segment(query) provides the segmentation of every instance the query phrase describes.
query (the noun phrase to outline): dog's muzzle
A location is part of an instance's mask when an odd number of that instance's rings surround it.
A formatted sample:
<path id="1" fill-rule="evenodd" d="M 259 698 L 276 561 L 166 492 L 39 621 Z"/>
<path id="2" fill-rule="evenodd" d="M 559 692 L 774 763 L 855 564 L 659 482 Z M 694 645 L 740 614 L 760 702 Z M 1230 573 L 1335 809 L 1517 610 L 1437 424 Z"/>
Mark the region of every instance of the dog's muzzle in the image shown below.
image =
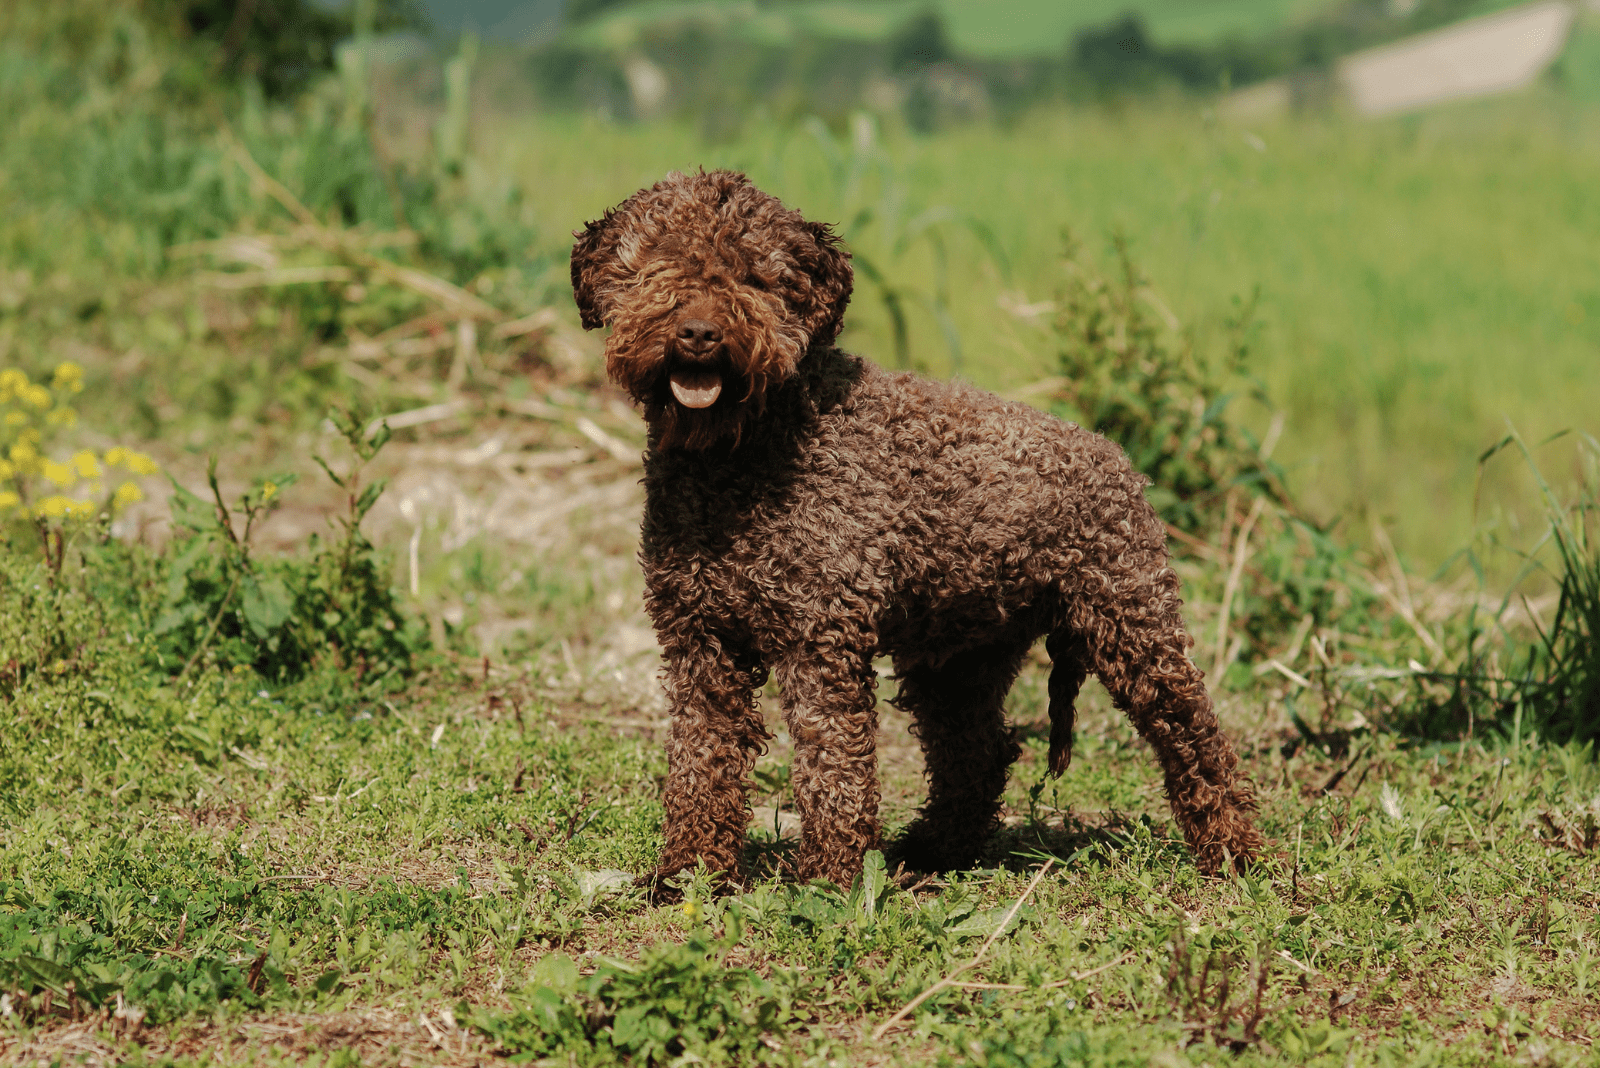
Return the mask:
<path id="1" fill-rule="evenodd" d="M 669 372 L 669 384 L 674 398 L 685 407 L 695 409 L 709 408 L 717 401 L 723 389 L 723 375 L 714 365 L 722 340 L 722 332 L 714 324 L 698 319 L 689 319 L 680 324 L 673 341 L 679 364 Z"/>

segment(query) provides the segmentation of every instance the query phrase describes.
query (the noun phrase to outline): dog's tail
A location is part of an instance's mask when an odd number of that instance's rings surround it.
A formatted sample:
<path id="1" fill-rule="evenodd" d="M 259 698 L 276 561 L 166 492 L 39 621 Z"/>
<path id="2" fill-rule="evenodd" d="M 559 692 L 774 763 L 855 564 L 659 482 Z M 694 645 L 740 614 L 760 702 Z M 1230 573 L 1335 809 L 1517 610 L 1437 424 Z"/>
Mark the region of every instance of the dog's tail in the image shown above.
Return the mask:
<path id="1" fill-rule="evenodd" d="M 1062 775 L 1070 763 L 1073 744 L 1075 719 L 1075 701 L 1088 672 L 1088 648 L 1080 638 L 1066 631 L 1055 631 L 1047 638 L 1046 648 L 1052 659 L 1052 668 L 1048 683 L 1050 730 L 1049 749 L 1049 773 L 1054 776 Z"/>

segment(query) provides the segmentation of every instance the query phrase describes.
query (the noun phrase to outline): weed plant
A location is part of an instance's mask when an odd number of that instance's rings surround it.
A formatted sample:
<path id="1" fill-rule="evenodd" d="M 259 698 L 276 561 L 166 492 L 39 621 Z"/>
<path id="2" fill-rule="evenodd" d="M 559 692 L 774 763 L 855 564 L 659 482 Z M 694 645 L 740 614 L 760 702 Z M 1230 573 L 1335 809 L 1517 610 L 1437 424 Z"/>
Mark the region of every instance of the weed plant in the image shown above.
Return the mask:
<path id="1" fill-rule="evenodd" d="M 1600 552 L 1596 552 L 1595 517 L 1600 508 L 1600 446 L 1585 434 L 1577 452 L 1584 473 L 1578 492 L 1566 499 L 1549 484 L 1522 435 L 1513 432 L 1483 454 L 1480 464 L 1514 447 L 1546 502 L 1546 527 L 1533 548 L 1497 545 L 1500 532 L 1486 531 L 1484 549 L 1508 549 L 1523 560 L 1522 571 L 1492 612 L 1475 604 L 1464 621 L 1464 642 L 1453 669 L 1432 676 L 1433 688 L 1408 708 L 1398 725 L 1414 733 L 1497 731 L 1517 740 L 1533 733 L 1557 741 L 1593 745 L 1600 741 L 1600 582 Z M 1555 591 L 1552 616 L 1546 621 L 1524 587 L 1528 579 L 1542 579 Z M 1461 554 L 1483 582 L 1478 545 Z M 1507 627 L 1507 616 L 1518 606 L 1528 618 L 1528 626 Z"/>
<path id="2" fill-rule="evenodd" d="M 780 1064 L 786 1061 L 780 1043 L 794 1024 L 795 975 L 780 976 L 775 983 L 750 969 L 727 966 L 727 956 L 744 939 L 743 909 L 736 903 L 726 911 L 723 933 L 714 939 L 704 928 L 692 932 L 685 943 L 659 945 L 637 962 L 606 960 L 582 979 L 573 960 L 558 953 L 542 959 L 513 1012 L 484 1014 L 476 1025 L 502 1049 L 518 1059 L 565 1054 L 586 1063 L 661 1063 L 677 1060 L 715 1064 Z"/>
<path id="3" fill-rule="evenodd" d="M 331 674 L 348 673 L 357 685 L 402 682 L 413 670 L 415 658 L 429 647 L 426 624 L 404 612 L 386 574 L 385 561 L 362 532 L 360 524 L 384 490 L 383 480 L 361 484 L 362 469 L 390 438 L 385 424 L 368 439 L 363 424 L 348 412 L 336 410 L 330 415 L 357 461 L 346 474 L 337 474 L 320 456 L 317 460 L 346 497 L 347 513 L 336 520 L 337 536 L 327 543 L 313 534 L 305 554 L 264 563 L 252 557 L 251 533 L 294 481 L 292 474 L 264 480 L 241 495 L 235 508 L 226 504 L 218 484 L 215 458 L 207 472 L 212 501 L 204 500 L 174 482 L 173 519 L 186 533 L 173 541 L 162 564 L 168 579 L 150 632 L 156 641 L 154 654 L 159 666 L 185 674 L 203 658 L 221 669 L 246 668 L 277 684 L 298 680 L 317 667 Z"/>

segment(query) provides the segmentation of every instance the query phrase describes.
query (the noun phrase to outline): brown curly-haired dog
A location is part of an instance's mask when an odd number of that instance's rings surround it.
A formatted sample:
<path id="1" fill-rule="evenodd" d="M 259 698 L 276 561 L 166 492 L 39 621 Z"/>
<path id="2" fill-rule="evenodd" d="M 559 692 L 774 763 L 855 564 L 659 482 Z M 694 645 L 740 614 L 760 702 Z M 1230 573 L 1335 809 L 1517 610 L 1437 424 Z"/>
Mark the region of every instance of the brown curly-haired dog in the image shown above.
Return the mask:
<path id="1" fill-rule="evenodd" d="M 892 656 L 900 688 L 894 703 L 911 714 L 926 760 L 930 797 L 900 845 L 910 866 L 935 871 L 972 864 L 997 821 L 1008 768 L 1020 754 L 1004 723 L 1003 701 L 1033 640 L 1044 634 L 1051 657 L 1049 769 L 1059 775 L 1070 761 L 1075 698 L 1088 672 L 1096 674 L 1158 755 L 1174 815 L 1203 870 L 1243 863 L 1260 849 L 1252 794 L 1218 725 L 1180 618 L 1179 580 L 1168 565 L 1164 531 L 1123 451 L 1101 436 L 967 386 L 886 372 L 832 346 L 853 287 L 849 257 L 827 225 L 808 222 L 734 172 L 671 175 L 575 233 L 571 278 L 585 327 L 609 326 L 607 372 L 642 406 L 649 427 L 641 553 L 649 610 L 663 649 L 671 716 L 661 878 L 703 862 L 737 881 L 747 825 L 746 777 L 768 737 L 754 698 L 773 670 L 795 752 L 792 779 L 802 824 L 796 874 L 848 884 L 879 840 L 874 657 Z"/>

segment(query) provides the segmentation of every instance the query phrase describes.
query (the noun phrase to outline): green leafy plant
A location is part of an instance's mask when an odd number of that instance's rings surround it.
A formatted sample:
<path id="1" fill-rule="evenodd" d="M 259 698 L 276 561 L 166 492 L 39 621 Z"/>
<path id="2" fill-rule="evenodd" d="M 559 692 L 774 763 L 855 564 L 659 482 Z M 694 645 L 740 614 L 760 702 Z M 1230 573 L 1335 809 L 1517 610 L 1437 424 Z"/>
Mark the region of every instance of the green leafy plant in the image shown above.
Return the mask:
<path id="1" fill-rule="evenodd" d="M 681 944 L 664 944 L 647 951 L 639 962 L 604 959 L 591 975 L 581 977 L 573 960 L 556 954 L 539 962 L 528 989 L 514 998 L 511 1012 L 469 1014 L 476 1027 L 518 1061 L 565 1054 L 584 1064 L 628 1062 L 643 1064 L 694 1063 L 735 1065 L 781 1063 L 774 1047 L 794 1021 L 793 976 L 767 980 L 751 969 L 727 966 L 727 956 L 743 938 L 744 924 L 736 903 L 724 910 L 725 929 L 721 937 L 712 939 L 702 927 Z"/>
<path id="2" fill-rule="evenodd" d="M 1550 532 L 1559 553 L 1559 600 L 1549 627 L 1540 630 L 1537 658 L 1544 676 L 1534 696 L 1547 733 L 1558 741 L 1600 743 L 1600 537 L 1596 536 L 1596 519 L 1600 517 L 1600 485 L 1592 483 L 1586 496 L 1570 508 L 1550 508 Z M 1546 488 L 1547 499 L 1553 499 Z"/>
<path id="3" fill-rule="evenodd" d="M 222 643 L 217 658 L 223 664 L 254 664 L 278 652 L 284 636 L 278 633 L 291 615 L 291 597 L 280 575 L 260 573 L 251 557 L 251 537 L 258 522 L 278 507 L 280 490 L 295 480 L 290 474 L 262 480 L 240 496 L 233 509 L 225 503 L 217 478 L 216 457 L 208 463 L 207 478 L 213 499 L 209 503 L 173 480 L 172 514 L 175 524 L 187 531 L 189 536 L 174 541 L 169 560 L 165 602 L 153 629 L 168 660 L 179 665 L 178 674 L 187 673 L 215 641 Z M 235 528 L 235 512 L 243 514 L 243 531 Z"/>
<path id="4" fill-rule="evenodd" d="M 360 472 L 390 438 L 385 425 L 369 438 L 351 412 L 335 410 L 330 416 L 357 459 L 350 472 L 340 475 L 320 456 L 315 459 L 347 496 L 347 513 L 334 519 L 338 535 L 329 542 L 313 535 L 307 556 L 262 562 L 252 556 L 251 537 L 258 524 L 281 501 L 281 491 L 296 480 L 289 474 L 259 481 L 230 508 L 219 487 L 214 458 L 208 469 L 210 502 L 174 483 L 173 520 L 189 533 L 172 547 L 164 602 L 153 627 L 162 663 L 184 675 L 206 654 L 220 666 L 247 666 L 271 680 L 294 680 L 328 659 L 362 679 L 409 674 L 415 656 L 429 645 L 423 624 L 405 614 L 360 523 L 385 489 L 382 479 L 363 485 Z"/>
<path id="5" fill-rule="evenodd" d="M 346 492 L 347 512 L 335 520 L 341 534 L 329 544 L 313 536 L 310 565 L 296 593 L 296 612 L 302 619 L 315 620 L 315 641 L 328 641 L 357 673 L 409 673 L 416 655 L 428 647 L 427 632 L 421 621 L 405 614 L 380 562 L 378 551 L 359 526 L 385 489 L 385 479 L 361 485 L 362 470 L 391 437 L 387 424 L 381 424 L 369 438 L 360 420 L 347 410 L 334 409 L 329 416 L 358 461 L 346 475 L 338 475 L 322 457 L 314 457 L 333 482 Z"/>

